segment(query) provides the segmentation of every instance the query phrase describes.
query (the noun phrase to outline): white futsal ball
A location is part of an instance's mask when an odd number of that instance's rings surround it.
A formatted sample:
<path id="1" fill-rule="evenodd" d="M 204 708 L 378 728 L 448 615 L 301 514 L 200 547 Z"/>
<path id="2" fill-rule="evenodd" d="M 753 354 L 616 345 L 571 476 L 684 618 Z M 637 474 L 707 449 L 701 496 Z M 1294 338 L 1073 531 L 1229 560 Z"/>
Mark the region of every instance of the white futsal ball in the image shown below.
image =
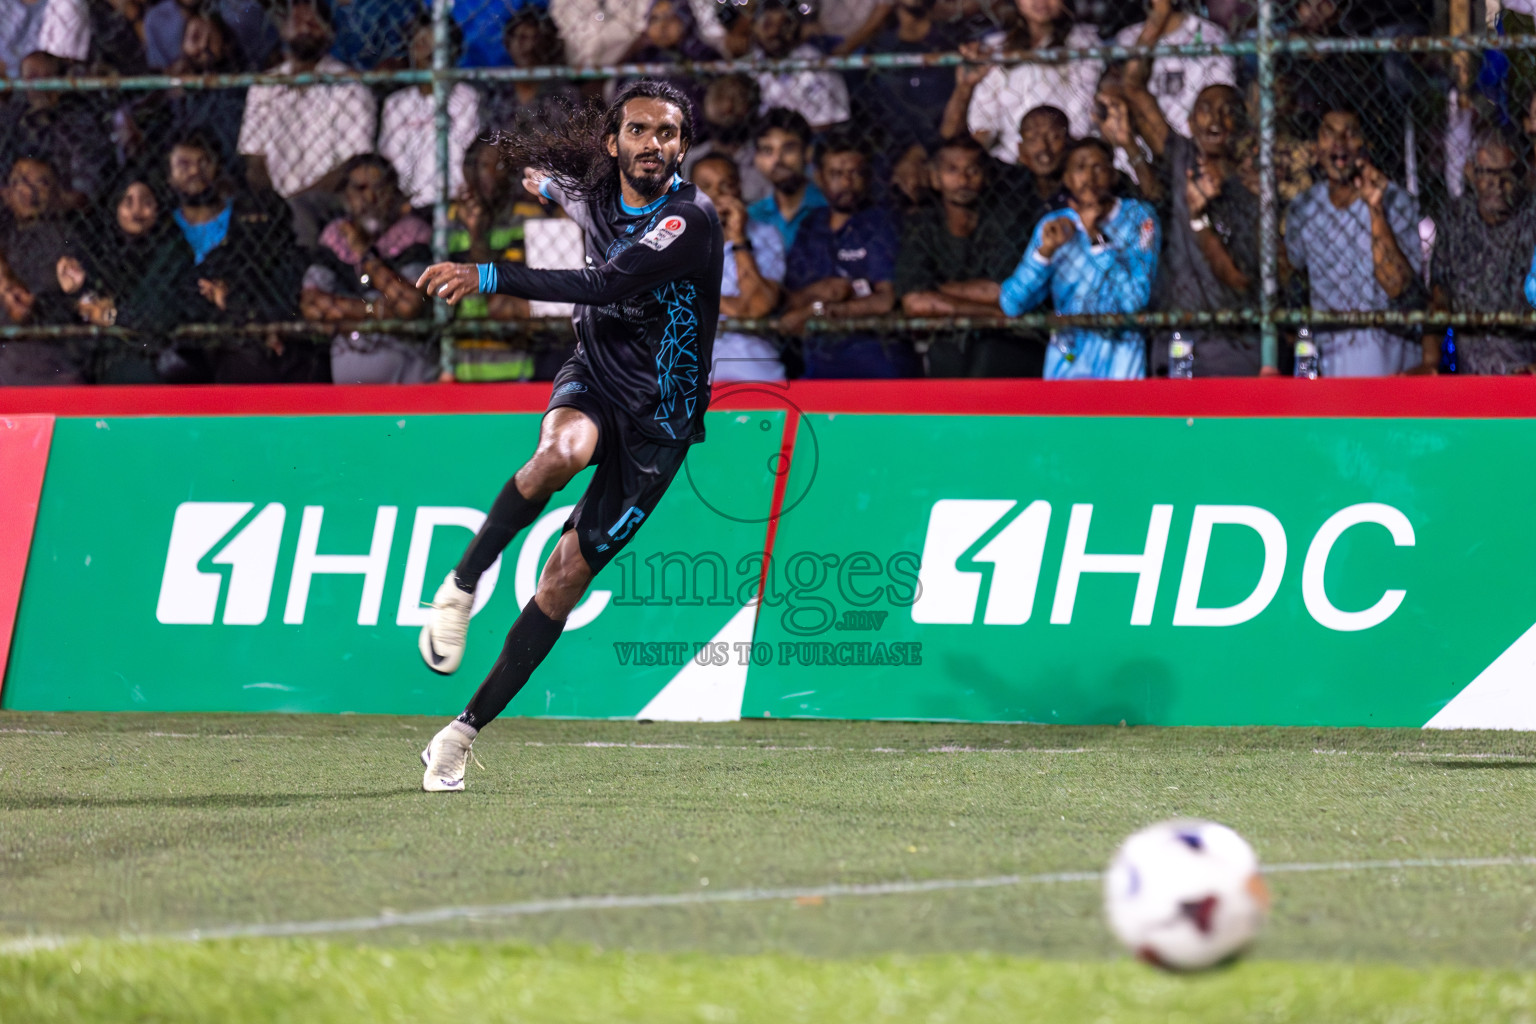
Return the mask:
<path id="1" fill-rule="evenodd" d="M 1177 970 L 1195 970 L 1210 967 L 1238 953 L 1254 939 L 1263 923 L 1270 899 L 1252 847 L 1231 828 L 1207 821 L 1177 820 L 1152 825 L 1130 836 L 1116 854 L 1105 877 L 1105 908 L 1113 932 L 1135 955 L 1159 967 Z"/>

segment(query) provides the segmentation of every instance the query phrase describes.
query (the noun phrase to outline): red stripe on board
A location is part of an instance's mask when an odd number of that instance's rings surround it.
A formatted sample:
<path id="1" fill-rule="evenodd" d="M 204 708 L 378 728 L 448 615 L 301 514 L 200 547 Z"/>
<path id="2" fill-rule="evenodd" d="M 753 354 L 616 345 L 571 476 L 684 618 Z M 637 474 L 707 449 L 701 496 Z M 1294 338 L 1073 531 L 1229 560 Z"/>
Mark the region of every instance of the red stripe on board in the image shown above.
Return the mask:
<path id="1" fill-rule="evenodd" d="M 51 442 L 54 419 L 50 414 L 9 418 L 0 417 L 0 690 L 3 685 L 13 629 L 26 569 Z"/>
<path id="2" fill-rule="evenodd" d="M 765 536 L 763 565 L 759 585 L 759 615 L 761 610 L 761 601 L 766 592 L 766 585 L 779 521 L 783 513 L 783 506 L 792 465 L 793 452 L 797 436 L 801 412 L 792 407 L 787 410 L 782 437 L 778 468 L 770 508 L 770 515 Z"/>
<path id="3" fill-rule="evenodd" d="M 789 386 L 786 397 L 805 412 L 1089 416 L 1536 418 L 1536 377 L 1415 377 L 1305 380 L 1274 378 L 1133 381 L 947 380 L 883 381 L 796 381 Z M 746 407 L 730 405 L 727 398 L 719 408 Z"/>
<path id="4" fill-rule="evenodd" d="M 1536 416 L 1536 377 L 1395 377 L 1327 380 L 1259 379 L 1048 382 L 1033 380 L 799 381 L 786 385 L 762 385 L 784 395 L 780 401 L 764 401 L 761 390 L 728 384 L 714 403 L 718 409 L 760 409 L 791 403 L 806 412 L 929 414 L 1255 417 L 1386 417 L 1519 418 Z M 53 414 L 61 416 L 358 415 L 542 412 L 548 403 L 549 383 L 432 385 L 408 386 L 347 386 L 319 385 L 47 388 L 0 388 L 0 414 Z"/>
<path id="5" fill-rule="evenodd" d="M 0 414 L 45 412 L 63 416 L 360 415 L 525 412 L 542 412 L 547 406 L 551 387 L 548 382 L 522 384 L 347 386 L 325 385 L 80 387 L 62 388 L 0 388 Z"/>

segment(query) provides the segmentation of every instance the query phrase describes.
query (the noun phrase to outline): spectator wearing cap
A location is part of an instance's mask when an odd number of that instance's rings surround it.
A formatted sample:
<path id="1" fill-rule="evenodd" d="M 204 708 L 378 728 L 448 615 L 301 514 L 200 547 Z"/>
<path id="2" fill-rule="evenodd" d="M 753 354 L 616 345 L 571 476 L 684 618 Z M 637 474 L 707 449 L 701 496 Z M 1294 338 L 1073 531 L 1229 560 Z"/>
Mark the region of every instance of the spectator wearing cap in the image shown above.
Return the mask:
<path id="1" fill-rule="evenodd" d="M 725 248 L 722 276 L 720 312 L 723 317 L 760 318 L 771 314 L 779 304 L 785 269 L 785 255 L 779 234 L 772 227 L 748 217 L 742 200 L 736 163 L 725 154 L 710 154 L 695 164 L 694 183 L 715 205 L 721 224 Z M 783 380 L 786 374 L 777 346 L 765 338 L 734 331 L 722 331 L 715 340 L 711 380 L 715 383 L 749 380 Z"/>
<path id="2" fill-rule="evenodd" d="M 691 179 L 693 166 L 706 155 L 724 155 L 736 162 L 742 199 L 750 205 L 771 194 L 772 186 L 755 165 L 755 147 L 752 137 L 759 106 L 759 89 L 754 79 L 747 75 L 736 73 L 712 79 L 705 90 L 702 108 L 702 141 L 691 147 L 683 160 L 682 175 Z"/>
<path id="3" fill-rule="evenodd" d="M 748 210 L 750 218 L 770 225 L 779 232 L 787 253 L 791 249 L 800 227 L 813 211 L 826 205 L 826 199 L 819 188 L 807 175 L 811 136 L 811 130 L 804 117 L 790 108 L 771 108 L 757 124 L 754 141 L 754 165 L 771 186 L 771 194 L 752 204 Z"/>
<path id="4" fill-rule="evenodd" d="M 189 320 L 243 326 L 295 319 L 298 314 L 299 281 L 305 266 L 295 244 L 287 206 L 271 191 L 254 193 L 237 185 L 223 170 L 218 145 L 208 134 L 194 131 L 177 137 L 166 151 L 166 173 L 176 205 L 170 216 L 190 250 L 193 266 L 189 271 Z M 204 354 L 200 349 L 183 353 L 180 361 L 194 365 L 185 379 L 202 379 L 205 374 L 222 383 L 264 383 L 311 379 L 313 358 L 305 347 L 247 334 L 231 334 L 213 354 L 212 366 L 203 368 Z"/>
<path id="5" fill-rule="evenodd" d="M 294 86 L 253 86 L 248 92 L 238 149 L 246 157 L 248 177 L 255 187 L 270 187 L 292 205 L 300 245 L 312 246 L 320 219 L 335 208 L 335 192 L 350 157 L 373 151 L 378 116 L 372 91 L 357 82 Z M 280 29 L 287 58 L 274 70 L 281 74 L 307 73 L 340 74 L 354 69 L 327 54 L 333 39 L 328 0 L 290 0 Z"/>
<path id="6" fill-rule="evenodd" d="M 1259 303 L 1259 201 L 1252 183 L 1245 180 L 1240 152 L 1248 136 L 1247 116 L 1241 94 L 1232 85 L 1213 84 L 1200 91 L 1183 132 L 1176 132 L 1165 112 L 1168 106 L 1147 88 L 1147 61 L 1133 60 L 1125 77 L 1125 97 L 1139 136 L 1151 151 L 1170 207 L 1165 236 L 1165 247 L 1155 299 L 1158 308 L 1174 312 L 1210 312 L 1256 308 Z M 1199 376 L 1254 376 L 1261 372 L 1260 338 L 1255 330 L 1181 328 L 1181 334 L 1195 345 L 1194 373 Z M 1151 359 L 1155 370 L 1167 365 L 1167 332 L 1158 332 Z"/>
<path id="7" fill-rule="evenodd" d="M 3 0 L 0 4 L 0 61 L 4 62 L 6 73 L 12 77 L 22 77 L 22 61 L 29 53 L 40 52 L 50 54 L 62 61 L 86 61 L 90 58 L 91 38 L 91 21 L 85 0 Z"/>
<path id="8" fill-rule="evenodd" d="M 0 219 L 0 309 L 7 323 L 18 325 L 75 323 L 75 312 L 58 282 L 59 261 L 74 254 L 59 199 L 60 191 L 57 175 L 46 159 L 25 154 L 13 160 L 3 190 L 4 212 Z M 60 339 L 37 340 L 0 340 L 0 386 L 85 383 L 85 347 L 77 342 Z"/>
<path id="9" fill-rule="evenodd" d="M 989 161 L 985 149 L 972 137 L 961 135 L 940 145 L 930 160 L 931 175 L 941 203 L 920 210 L 906 220 L 896 264 L 895 285 L 904 314 L 914 317 L 1000 316 L 997 300 L 967 298 L 977 287 L 995 294 L 996 282 L 1006 277 L 1019 262 L 1024 237 L 1014 233 L 1007 221 L 988 215 L 983 205 Z M 924 361 L 927 377 L 1039 377 L 1042 369 L 1043 339 L 996 330 L 974 329 L 939 333 L 929 341 Z"/>
<path id="10" fill-rule="evenodd" d="M 859 139 L 846 130 L 825 135 L 816 153 L 817 173 L 829 205 L 812 210 L 797 233 L 788 254 L 784 285 L 788 291 L 787 310 L 780 318 L 780 329 L 791 335 L 801 335 L 809 318 L 877 316 L 889 313 L 896 307 L 894 280 L 898 236 L 891 213 L 871 201 L 871 163 Z M 805 376 L 817 378 L 891 378 L 913 376 L 917 367 L 908 339 L 860 334 L 838 336 L 819 332 L 804 337 Z"/>
<path id="11" fill-rule="evenodd" d="M 1213 85 L 1235 86 L 1237 81 L 1233 59 L 1227 56 L 1188 57 L 1173 55 L 1155 58 L 1146 74 L 1146 91 L 1157 100 L 1165 122 L 1178 134 L 1187 136 L 1195 101 L 1204 90 Z M 1198 16 L 1189 10 L 1191 0 L 1150 0 L 1147 20 L 1120 31 L 1114 41 L 1123 46 L 1226 44 L 1229 40 L 1227 34 L 1217 25 Z"/>
<path id="12" fill-rule="evenodd" d="M 756 75 L 761 95 L 761 110 L 766 111 L 776 107 L 785 107 L 799 112 L 816 132 L 847 120 L 850 112 L 848 91 L 841 75 L 834 72 L 807 71 L 765 72 Z M 800 42 L 804 17 L 796 0 L 759 0 L 753 16 L 753 54 L 760 59 L 819 58 L 824 53 L 813 44 Z"/>
<path id="13" fill-rule="evenodd" d="M 580 102 L 580 93 L 568 83 L 547 79 L 486 83 L 480 108 L 482 117 L 481 131 L 484 135 L 500 131 L 515 132 L 529 125 L 562 123 Z M 541 11 L 525 7 L 506 21 L 501 37 L 512 66 L 524 68 L 565 64 L 566 60 L 564 44 L 554 23 Z"/>
<path id="14" fill-rule="evenodd" d="M 946 138 L 969 130 L 996 158 L 1010 164 L 1017 161 L 1019 123 L 1024 112 L 1041 105 L 1053 105 L 1067 114 L 1073 135 L 1080 138 L 1091 132 L 1094 95 L 1104 67 L 1101 61 L 1087 60 L 1056 64 L 1022 63 L 1011 66 L 989 64 L 961 64 L 955 70 L 956 86 L 945 109 L 940 133 Z M 1064 0 L 1015 0 L 1020 16 L 1018 26 L 1009 34 L 962 46 L 961 52 L 978 61 L 987 55 L 1010 55 L 1057 47 L 1083 48 L 1101 45 L 1097 33 L 1088 25 L 1075 23 Z"/>
<path id="15" fill-rule="evenodd" d="M 436 202 L 443 187 L 437 164 L 437 141 L 432 83 L 424 82 L 396 90 L 385 99 L 381 114 L 377 152 L 397 168 L 402 189 L 413 206 L 424 207 Z M 454 195 L 463 190 L 463 154 L 479 133 L 479 94 L 469 82 L 454 83 L 449 98 L 449 191 Z M 413 69 L 431 68 L 435 37 L 429 14 L 418 19 L 410 41 L 410 59 Z M 455 61 L 463 37 L 456 23 L 450 23 L 450 50 Z"/>
<path id="16" fill-rule="evenodd" d="M 1162 238 L 1154 208 L 1142 200 L 1114 196 L 1115 174 L 1111 145 L 1092 136 L 1073 143 L 1068 153 L 1064 181 L 1069 198 L 1066 208 L 1047 214 L 1036 228 L 1014 273 L 1000 285 L 998 296 L 1002 311 L 1013 317 L 1038 307 L 1049 295 L 1058 314 L 1123 314 L 1144 312 L 1151 299 Z M 1146 376 L 1146 340 L 1140 331 L 1073 327 L 1054 330 L 1044 361 L 1045 379 L 1137 379 Z"/>
<path id="17" fill-rule="evenodd" d="M 1413 309 L 1422 304 L 1423 290 L 1417 203 L 1370 161 L 1359 115 L 1347 109 L 1335 109 L 1323 116 L 1317 138 L 1317 156 L 1325 178 L 1297 197 L 1288 207 L 1285 222 L 1285 250 L 1291 269 L 1306 276 L 1313 310 L 1363 312 Z M 1377 376 L 1394 374 L 1420 362 L 1403 337 L 1380 327 L 1316 330 L 1321 373 L 1326 376 Z"/>
<path id="18" fill-rule="evenodd" d="M 1525 267 L 1536 254 L 1536 208 L 1527 189 L 1524 151 L 1520 143 L 1498 130 L 1486 129 L 1477 135 L 1465 173 L 1468 189 L 1440 220 L 1431 259 L 1431 309 L 1459 313 L 1495 313 L 1521 310 L 1529 288 Z M 1530 330 L 1513 327 L 1455 328 L 1457 372 L 1479 374 L 1529 373 L 1536 364 L 1536 335 Z M 1423 336 L 1423 365 L 1426 371 L 1438 367 L 1444 330 L 1430 330 Z"/>
<path id="19" fill-rule="evenodd" d="M 431 225 L 410 213 L 393 166 L 381 156 L 366 154 L 349 159 L 343 170 L 345 216 L 332 221 L 321 233 L 318 256 L 305 273 L 300 305 L 306 320 L 333 322 L 417 319 L 427 310 L 425 296 L 414 285 L 431 260 Z M 439 378 L 436 347 L 376 330 L 347 330 L 333 336 L 331 348 L 331 378 L 338 384 L 424 383 Z"/>

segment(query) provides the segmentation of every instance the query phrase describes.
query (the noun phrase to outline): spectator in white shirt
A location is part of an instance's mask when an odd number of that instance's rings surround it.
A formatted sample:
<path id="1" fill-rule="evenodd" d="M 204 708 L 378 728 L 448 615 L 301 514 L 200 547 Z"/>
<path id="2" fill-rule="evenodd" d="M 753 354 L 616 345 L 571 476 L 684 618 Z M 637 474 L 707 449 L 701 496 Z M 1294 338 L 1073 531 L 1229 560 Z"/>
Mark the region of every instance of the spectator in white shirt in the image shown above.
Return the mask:
<path id="1" fill-rule="evenodd" d="M 342 179 L 342 168 L 351 157 L 373 151 L 377 122 L 376 103 L 369 88 L 357 82 L 295 86 L 251 86 L 239 137 L 239 152 L 246 157 L 248 178 L 254 188 L 270 187 L 288 200 L 295 213 L 295 231 L 302 247 L 313 247 L 320 227 L 340 209 L 336 194 Z M 280 31 L 287 59 L 274 69 L 279 74 L 312 72 L 336 74 L 355 70 L 326 54 L 334 40 L 328 0 L 290 0 Z"/>
<path id="2" fill-rule="evenodd" d="M 1166 121 L 1180 134 L 1188 137 L 1190 115 L 1200 93 L 1212 84 L 1236 85 L 1234 60 L 1227 56 L 1194 57 L 1164 56 L 1153 61 L 1147 89 L 1156 99 Z M 1115 38 L 1119 45 L 1186 45 L 1203 43 L 1224 44 L 1230 39 L 1219 26 L 1188 11 L 1189 0 L 1149 0 L 1147 21 L 1122 30 Z"/>
<path id="3" fill-rule="evenodd" d="M 400 89 L 388 96 L 383 104 L 377 152 L 389 160 L 399 174 L 400 186 L 414 208 L 435 203 L 441 190 L 441 177 L 437 168 L 437 143 L 431 82 Z M 462 190 L 464 154 L 479 132 L 479 94 L 468 82 L 456 82 L 449 96 L 449 192 L 456 195 Z M 434 43 L 431 16 L 424 11 L 411 32 L 409 52 L 412 68 L 431 68 Z M 456 66 L 463 46 L 463 31 L 457 23 L 450 21 L 450 66 Z"/>
<path id="4" fill-rule="evenodd" d="M 849 118 L 849 96 L 843 77 L 836 72 L 794 71 L 778 73 L 763 72 L 756 76 L 761 93 L 760 112 L 776 107 L 785 107 L 800 112 L 817 132 Z M 821 50 L 809 43 L 799 43 L 804 17 L 796 0 L 760 0 L 753 19 L 754 55 L 772 60 L 794 58 L 815 58 L 823 55 Z"/>
<path id="5" fill-rule="evenodd" d="M 1058 64 L 1023 63 L 1012 66 L 989 64 L 963 64 L 956 67 L 956 87 L 944 112 L 940 133 L 946 139 L 967 130 L 999 160 L 1009 164 L 1018 162 L 1019 125 L 1024 114 L 1037 106 L 1052 106 L 1066 113 L 1074 138 L 1094 134 L 1092 116 L 1095 93 L 1104 68 L 1101 61 L 1092 59 Z M 1063 0 L 1014 0 L 1021 17 L 1014 31 L 962 46 L 961 52 L 971 59 L 1055 48 L 1086 48 L 1101 45 L 1098 35 L 1089 24 L 1075 24 Z"/>
<path id="6" fill-rule="evenodd" d="M 0 61 L 4 62 L 6 73 L 11 77 L 20 77 L 22 59 L 32 52 L 41 51 L 67 61 L 83 61 L 88 58 L 91 38 L 89 14 L 84 0 L 0 0 Z"/>
<path id="7" fill-rule="evenodd" d="M 558 28 L 570 63 L 574 65 L 601 65 L 619 63 L 645 31 L 648 5 L 641 0 L 549 0 L 548 13 Z"/>

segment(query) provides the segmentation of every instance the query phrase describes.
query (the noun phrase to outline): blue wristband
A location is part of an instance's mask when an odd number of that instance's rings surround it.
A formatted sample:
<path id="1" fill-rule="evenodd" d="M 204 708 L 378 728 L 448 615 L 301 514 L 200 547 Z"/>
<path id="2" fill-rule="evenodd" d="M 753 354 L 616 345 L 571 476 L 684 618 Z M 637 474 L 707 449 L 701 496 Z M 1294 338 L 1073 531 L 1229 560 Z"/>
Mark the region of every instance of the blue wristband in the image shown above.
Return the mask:
<path id="1" fill-rule="evenodd" d="M 483 294 L 490 294 L 495 292 L 497 285 L 497 270 L 495 264 L 491 263 L 477 264 L 479 292 Z"/>

